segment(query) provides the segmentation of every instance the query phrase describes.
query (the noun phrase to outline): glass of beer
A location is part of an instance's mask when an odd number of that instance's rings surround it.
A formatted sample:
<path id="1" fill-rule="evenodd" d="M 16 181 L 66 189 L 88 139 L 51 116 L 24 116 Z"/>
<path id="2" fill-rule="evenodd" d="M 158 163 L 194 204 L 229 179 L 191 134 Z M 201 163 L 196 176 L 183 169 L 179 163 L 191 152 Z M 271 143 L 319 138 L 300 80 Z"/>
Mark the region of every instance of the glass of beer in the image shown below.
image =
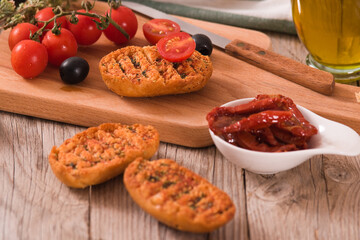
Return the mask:
<path id="1" fill-rule="evenodd" d="M 292 0 L 292 11 L 294 23 L 297 31 L 298 36 L 309 52 L 306 62 L 310 66 L 329 72 L 333 74 L 336 82 L 345 83 L 353 82 L 360 79 L 360 0 Z"/>

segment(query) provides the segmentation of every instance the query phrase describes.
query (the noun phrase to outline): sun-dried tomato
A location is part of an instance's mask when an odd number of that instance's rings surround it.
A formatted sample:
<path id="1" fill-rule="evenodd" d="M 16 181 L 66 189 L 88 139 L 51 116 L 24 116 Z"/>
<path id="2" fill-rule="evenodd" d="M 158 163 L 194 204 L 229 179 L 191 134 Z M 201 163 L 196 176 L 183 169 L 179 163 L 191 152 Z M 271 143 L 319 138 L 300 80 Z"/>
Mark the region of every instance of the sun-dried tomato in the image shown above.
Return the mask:
<path id="1" fill-rule="evenodd" d="M 256 98 L 248 103 L 232 107 L 215 107 L 206 117 L 210 128 L 215 134 L 223 137 L 228 142 L 237 146 L 253 150 L 271 152 L 278 152 L 298 150 L 307 148 L 310 137 L 317 134 L 317 129 L 306 120 L 290 98 L 279 95 L 258 95 Z"/>

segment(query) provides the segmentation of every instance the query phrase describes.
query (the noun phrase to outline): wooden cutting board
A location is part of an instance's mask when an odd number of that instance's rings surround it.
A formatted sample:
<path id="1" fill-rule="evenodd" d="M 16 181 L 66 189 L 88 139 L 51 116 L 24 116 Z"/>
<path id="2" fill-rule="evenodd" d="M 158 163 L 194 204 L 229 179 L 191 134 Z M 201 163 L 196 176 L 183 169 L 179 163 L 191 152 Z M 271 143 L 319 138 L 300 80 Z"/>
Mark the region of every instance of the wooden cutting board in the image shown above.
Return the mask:
<path id="1" fill-rule="evenodd" d="M 61 80 L 57 68 L 50 66 L 38 77 L 30 80 L 26 80 L 19 76 L 12 70 L 10 62 L 10 51 L 7 44 L 9 30 L 0 34 L 0 52 L 2 56 L 0 60 L 0 109 L 6 111 L 52 120 L 83 126 L 95 126 L 105 122 L 120 122 L 126 124 L 140 123 L 153 125 L 158 129 L 162 141 L 192 147 L 200 147 L 207 146 L 212 144 L 205 118 L 206 114 L 214 107 L 235 99 L 255 96 L 262 93 L 274 94 L 278 93 L 290 97 L 297 103 L 325 117 L 345 124 L 360 132 L 360 105 L 356 100 L 355 93 L 360 91 L 357 87 L 336 84 L 333 96 L 325 96 L 279 77 L 234 58 L 215 48 L 211 57 L 214 69 L 213 75 L 206 86 L 198 92 L 173 96 L 167 96 L 148 98 L 131 98 L 121 97 L 108 90 L 101 78 L 98 68 L 98 63 L 101 57 L 122 46 L 116 46 L 103 36 L 97 43 L 89 47 L 79 47 L 78 55 L 86 59 L 90 65 L 90 72 L 86 80 L 76 85 L 65 85 Z M 196 20 L 181 18 L 203 28 L 231 39 L 238 38 L 266 49 L 271 49 L 271 41 L 265 34 L 255 31 Z M 138 14 L 139 28 L 137 34 L 128 44 L 142 46 L 148 44 L 142 33 L 142 26 L 148 19 Z M 95 10 L 102 13 L 107 7 L 107 3 L 97 2 Z"/>

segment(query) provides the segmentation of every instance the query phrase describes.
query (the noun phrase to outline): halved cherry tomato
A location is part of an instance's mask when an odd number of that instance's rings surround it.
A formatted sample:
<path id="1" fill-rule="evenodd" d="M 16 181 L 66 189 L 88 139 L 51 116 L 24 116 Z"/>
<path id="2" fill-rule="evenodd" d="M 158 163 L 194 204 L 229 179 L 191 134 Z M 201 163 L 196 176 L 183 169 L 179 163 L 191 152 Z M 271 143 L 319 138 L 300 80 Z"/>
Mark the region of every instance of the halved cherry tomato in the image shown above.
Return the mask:
<path id="1" fill-rule="evenodd" d="M 8 44 L 11 51 L 15 45 L 19 42 L 23 40 L 30 39 L 30 33 L 33 34 L 39 29 L 38 27 L 32 24 L 24 22 L 25 23 L 21 23 L 15 26 L 11 31 L 8 38 Z"/>
<path id="2" fill-rule="evenodd" d="M 184 60 L 188 58 L 192 55 L 195 50 L 196 45 L 195 42 L 189 34 L 184 32 L 181 32 L 172 34 L 166 36 L 159 40 L 159 41 L 156 45 L 159 52 L 162 57 L 167 60 L 173 62 L 179 62 Z"/>
<path id="3" fill-rule="evenodd" d="M 50 19 L 55 16 L 55 15 L 51 7 L 47 7 L 38 11 L 35 15 L 35 19 L 38 21 L 48 21 Z M 59 26 L 61 23 L 61 27 L 66 29 L 68 24 L 66 16 L 63 16 L 56 19 L 56 22 Z M 54 22 L 52 21 L 44 28 L 47 29 L 52 29 L 54 25 Z M 40 28 L 45 24 L 41 22 L 38 22 L 37 25 Z"/>
<path id="4" fill-rule="evenodd" d="M 145 37 L 149 43 L 154 45 L 162 38 L 170 34 L 180 32 L 180 27 L 177 23 L 172 21 L 168 19 L 152 19 L 144 24 L 143 27 L 143 33 Z"/>

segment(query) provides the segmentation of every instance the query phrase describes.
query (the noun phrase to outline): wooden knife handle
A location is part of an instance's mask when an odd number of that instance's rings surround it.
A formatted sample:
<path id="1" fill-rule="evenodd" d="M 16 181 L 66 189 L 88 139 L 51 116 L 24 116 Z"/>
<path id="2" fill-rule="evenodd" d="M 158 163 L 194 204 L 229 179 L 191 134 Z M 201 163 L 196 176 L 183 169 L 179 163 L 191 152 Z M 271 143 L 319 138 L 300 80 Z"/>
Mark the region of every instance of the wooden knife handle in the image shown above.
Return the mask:
<path id="1" fill-rule="evenodd" d="M 327 95 L 331 95 L 333 91 L 335 82 L 333 75 L 327 72 L 313 68 L 301 63 L 286 57 L 245 42 L 236 39 L 231 42 L 225 47 L 225 51 L 231 55 L 244 61 L 252 65 L 254 65 L 260 68 L 291 81 L 320 93 Z"/>

